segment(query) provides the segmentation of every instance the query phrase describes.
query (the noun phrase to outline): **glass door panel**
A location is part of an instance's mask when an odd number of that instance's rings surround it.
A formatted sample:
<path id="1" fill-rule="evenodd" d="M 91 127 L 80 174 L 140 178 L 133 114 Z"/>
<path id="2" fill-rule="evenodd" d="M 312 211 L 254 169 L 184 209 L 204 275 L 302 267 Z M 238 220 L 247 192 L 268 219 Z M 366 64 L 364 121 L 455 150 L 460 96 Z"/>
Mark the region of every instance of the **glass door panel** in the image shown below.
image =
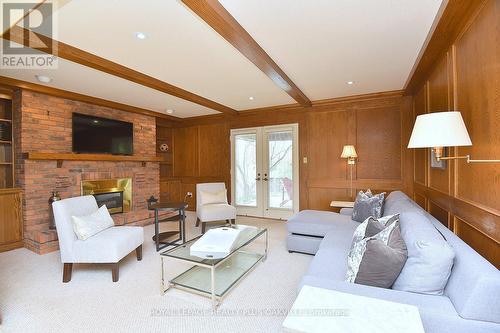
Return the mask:
<path id="1" fill-rule="evenodd" d="M 268 148 L 267 146 L 268 155 L 269 173 L 268 178 L 267 195 L 268 201 L 267 203 L 269 208 L 285 209 L 289 210 L 293 209 L 293 132 L 291 131 L 280 131 L 267 133 L 267 138 Z"/>
<path id="2" fill-rule="evenodd" d="M 298 200 L 298 124 L 291 125 L 285 125 L 231 130 L 231 147 L 232 203 L 237 209 L 237 214 L 278 219 L 286 219 L 298 211 Z"/>
<path id="3" fill-rule="evenodd" d="M 234 136 L 234 154 L 235 180 L 235 202 L 237 206 L 246 206 L 257 207 L 257 136 L 256 132 L 251 134 L 238 134 Z"/>

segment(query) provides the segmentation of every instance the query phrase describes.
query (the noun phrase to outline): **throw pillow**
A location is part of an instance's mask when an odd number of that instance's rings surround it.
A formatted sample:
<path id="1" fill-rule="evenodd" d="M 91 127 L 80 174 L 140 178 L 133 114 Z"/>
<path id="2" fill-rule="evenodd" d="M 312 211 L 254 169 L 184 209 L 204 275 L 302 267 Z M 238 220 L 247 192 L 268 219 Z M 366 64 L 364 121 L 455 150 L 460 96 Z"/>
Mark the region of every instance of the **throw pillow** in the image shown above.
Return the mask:
<path id="1" fill-rule="evenodd" d="M 398 223 L 393 223 L 374 236 L 365 238 L 358 242 L 354 244 L 348 254 L 347 261 L 347 268 L 346 281 L 350 282 L 354 282 L 360 266 L 367 244 L 369 240 L 376 239 L 381 240 L 385 244 L 387 244 L 390 234 L 395 227 L 399 225 Z"/>
<path id="2" fill-rule="evenodd" d="M 372 217 L 368 218 L 368 223 L 367 223 L 364 237 L 371 237 L 376 235 L 377 234 L 392 223 L 399 221 L 399 214 L 393 214 L 395 215 L 390 215 L 382 217 L 378 219 L 376 219 Z"/>
<path id="3" fill-rule="evenodd" d="M 401 236 L 399 224 L 396 220 L 373 237 L 368 237 L 357 243 L 348 256 L 348 265 L 346 281 L 361 284 L 385 288 L 390 288 L 398 276 L 407 258 L 407 253 L 405 244 Z"/>
<path id="4" fill-rule="evenodd" d="M 399 220 L 399 214 L 392 215 L 383 217 L 376 219 L 370 216 L 362 223 L 355 229 L 351 245 L 351 250 L 355 243 L 356 243 L 367 237 L 373 236 L 384 229 L 388 225 Z"/>
<path id="5" fill-rule="evenodd" d="M 434 226 L 423 213 L 410 211 L 401 214 L 401 233 L 408 249 L 408 258 L 399 276 L 392 287 L 393 289 L 418 293 L 434 295 L 442 295 L 452 270 L 455 254 L 453 249 Z"/>
<path id="6" fill-rule="evenodd" d="M 201 196 L 200 201 L 201 205 L 212 204 L 227 203 L 227 191 L 228 190 L 224 189 L 223 190 L 216 192 L 212 192 L 202 191 L 200 192 Z"/>
<path id="7" fill-rule="evenodd" d="M 387 245 L 378 239 L 369 239 L 355 279 L 354 283 L 384 288 L 390 288 L 398 277 L 407 259 L 407 249 L 401 234 L 399 225 L 391 232 Z"/>
<path id="8" fill-rule="evenodd" d="M 383 204 L 385 195 L 386 192 L 370 196 L 365 193 L 360 191 L 357 196 L 354 205 L 353 209 L 352 218 L 355 221 L 361 222 L 365 221 L 368 217 L 372 216 L 379 219 L 382 215 Z"/>
<path id="9" fill-rule="evenodd" d="M 106 205 L 102 205 L 96 212 L 86 216 L 72 216 L 73 229 L 79 240 L 85 240 L 94 235 L 104 230 L 114 226 L 114 222 L 110 215 Z"/>

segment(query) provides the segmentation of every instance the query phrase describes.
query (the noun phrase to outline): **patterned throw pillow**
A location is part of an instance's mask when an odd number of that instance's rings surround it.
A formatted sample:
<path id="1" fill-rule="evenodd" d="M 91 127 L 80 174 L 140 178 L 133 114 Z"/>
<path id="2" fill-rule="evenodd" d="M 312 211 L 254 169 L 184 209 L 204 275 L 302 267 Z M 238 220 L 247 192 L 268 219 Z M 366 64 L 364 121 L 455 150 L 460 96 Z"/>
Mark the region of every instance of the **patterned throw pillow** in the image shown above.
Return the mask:
<path id="1" fill-rule="evenodd" d="M 346 281 L 356 283 L 385 288 L 390 288 L 399 275 L 406 261 L 407 255 L 406 246 L 401 236 L 399 221 L 393 218 L 383 230 L 373 236 L 365 238 L 355 243 L 348 255 L 348 267 L 346 275 Z M 371 221 L 367 221 L 367 226 Z"/>
<path id="2" fill-rule="evenodd" d="M 355 229 L 351 245 L 351 249 L 353 248 L 354 244 L 358 242 L 367 237 L 373 236 L 384 229 L 388 225 L 399 220 L 399 214 L 395 214 L 393 215 L 386 216 L 376 219 L 373 217 L 369 217 Z"/>
<path id="3" fill-rule="evenodd" d="M 385 196 L 385 192 L 379 194 L 373 195 L 369 189 L 366 194 L 362 191 L 360 191 L 357 196 L 354 205 L 352 215 L 352 220 L 356 221 L 361 222 L 365 221 L 368 217 L 372 216 L 376 218 L 380 218 L 382 216 L 383 206 Z"/>

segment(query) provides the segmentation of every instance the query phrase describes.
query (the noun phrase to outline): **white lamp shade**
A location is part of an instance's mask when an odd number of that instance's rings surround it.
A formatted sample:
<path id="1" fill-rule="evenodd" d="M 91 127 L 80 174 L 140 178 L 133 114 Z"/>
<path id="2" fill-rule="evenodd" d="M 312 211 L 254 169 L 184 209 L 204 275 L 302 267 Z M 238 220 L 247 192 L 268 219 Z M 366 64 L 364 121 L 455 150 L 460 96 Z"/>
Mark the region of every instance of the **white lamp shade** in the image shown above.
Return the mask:
<path id="1" fill-rule="evenodd" d="M 358 157 L 354 146 L 352 145 L 345 145 L 343 148 L 342 155 L 341 153 L 341 158 L 356 158 Z"/>
<path id="2" fill-rule="evenodd" d="M 456 111 L 452 111 L 450 112 L 439 112 L 420 115 L 417 118 L 409 141 L 408 148 L 421 148 L 444 147 L 467 146 L 472 145 L 469 135 L 460 112 Z"/>

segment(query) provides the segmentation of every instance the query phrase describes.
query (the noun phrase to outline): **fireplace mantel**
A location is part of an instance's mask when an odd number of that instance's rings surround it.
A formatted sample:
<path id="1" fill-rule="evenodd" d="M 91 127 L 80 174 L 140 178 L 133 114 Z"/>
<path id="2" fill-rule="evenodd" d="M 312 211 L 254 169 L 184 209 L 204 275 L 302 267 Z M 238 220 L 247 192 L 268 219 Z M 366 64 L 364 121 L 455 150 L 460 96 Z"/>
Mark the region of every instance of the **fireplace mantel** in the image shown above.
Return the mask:
<path id="1" fill-rule="evenodd" d="M 119 155 L 103 154 L 85 154 L 63 153 L 51 153 L 33 152 L 23 153 L 25 159 L 32 160 L 56 160 L 58 168 L 62 167 L 63 161 L 110 161 L 123 162 L 121 161 L 130 162 L 142 162 L 142 165 L 145 166 L 147 162 L 162 162 L 164 157 L 130 156 Z"/>

